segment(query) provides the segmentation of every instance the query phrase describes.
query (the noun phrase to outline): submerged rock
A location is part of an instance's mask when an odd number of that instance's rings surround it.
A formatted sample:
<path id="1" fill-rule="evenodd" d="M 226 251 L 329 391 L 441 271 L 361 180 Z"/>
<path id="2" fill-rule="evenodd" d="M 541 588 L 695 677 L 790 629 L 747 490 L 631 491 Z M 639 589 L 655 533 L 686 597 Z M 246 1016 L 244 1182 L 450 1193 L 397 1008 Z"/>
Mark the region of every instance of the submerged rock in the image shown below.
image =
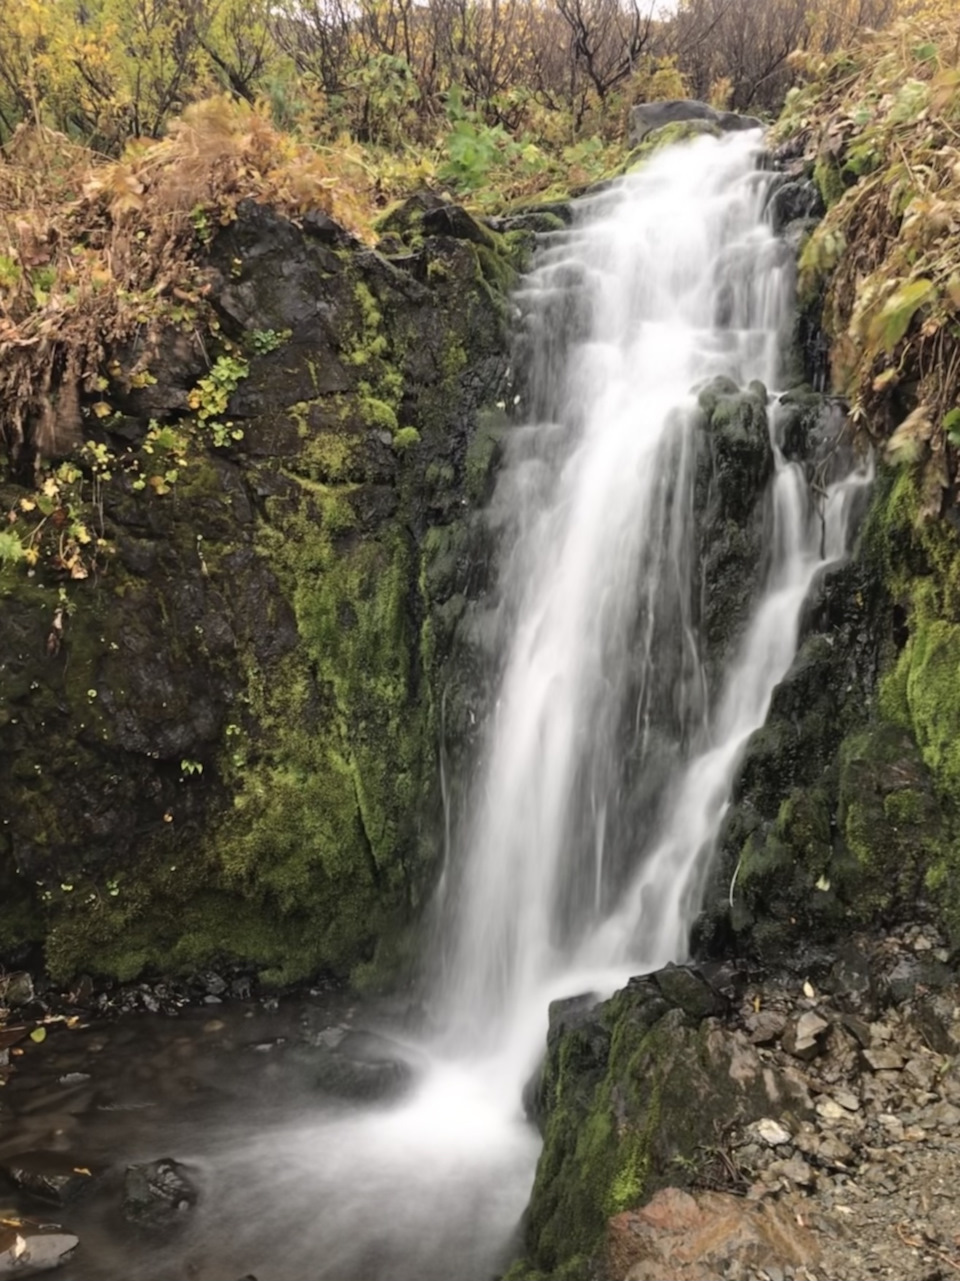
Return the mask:
<path id="1" fill-rule="evenodd" d="M 400 1097 L 410 1089 L 415 1079 L 414 1067 L 402 1046 L 373 1032 L 330 1029 L 328 1034 L 321 1034 L 311 1061 L 315 1075 L 315 1083 L 320 1089 L 337 1097 L 361 1101 L 391 1101 Z"/>
<path id="2" fill-rule="evenodd" d="M 185 1166 L 169 1157 L 154 1162 L 129 1166 L 125 1174 L 122 1206 L 124 1215 L 130 1221 L 146 1228 L 166 1228 L 182 1220 L 198 1201 L 199 1193 Z"/>

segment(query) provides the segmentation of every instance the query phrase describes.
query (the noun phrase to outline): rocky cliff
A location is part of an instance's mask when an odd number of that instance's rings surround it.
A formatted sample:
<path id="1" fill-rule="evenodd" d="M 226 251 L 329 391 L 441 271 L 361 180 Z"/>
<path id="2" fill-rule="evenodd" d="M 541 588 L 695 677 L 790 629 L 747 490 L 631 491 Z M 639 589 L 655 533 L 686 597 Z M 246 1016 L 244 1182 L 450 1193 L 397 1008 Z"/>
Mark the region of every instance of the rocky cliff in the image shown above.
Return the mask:
<path id="1" fill-rule="evenodd" d="M 484 495 L 508 388 L 507 291 L 528 240 L 522 229 L 500 235 L 427 197 L 387 216 L 379 253 L 358 243 L 322 213 L 294 223 L 251 201 L 210 242 L 201 265 L 214 321 L 206 331 L 169 323 L 145 351 L 134 342 L 112 351 L 84 411 L 84 448 L 21 484 L 8 472 L 0 497 L 21 550 L 0 563 L 0 948 L 7 957 L 42 942 L 50 972 L 132 976 L 147 967 L 171 972 L 234 959 L 276 982 L 323 972 L 370 979 L 382 964 L 403 970 L 404 933 L 431 883 L 441 842 L 438 760 L 442 703 L 451 721 L 464 715 L 444 692 L 451 641 L 469 584 L 471 523 Z"/>

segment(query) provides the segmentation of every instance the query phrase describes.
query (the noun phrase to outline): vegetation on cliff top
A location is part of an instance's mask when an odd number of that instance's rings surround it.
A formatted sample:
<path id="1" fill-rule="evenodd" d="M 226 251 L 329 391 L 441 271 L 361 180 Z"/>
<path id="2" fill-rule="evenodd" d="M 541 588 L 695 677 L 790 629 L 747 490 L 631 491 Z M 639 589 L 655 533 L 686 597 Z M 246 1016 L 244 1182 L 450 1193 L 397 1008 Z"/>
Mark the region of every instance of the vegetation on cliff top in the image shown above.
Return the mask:
<path id="1" fill-rule="evenodd" d="M 921 466 L 922 514 L 939 515 L 957 481 L 960 444 L 960 53 L 955 4 L 936 0 L 883 32 L 863 34 L 850 48 L 824 62 L 802 61 L 812 78 L 805 88 L 792 90 L 776 132 L 782 138 L 799 138 L 815 158 L 815 173 L 829 211 L 802 251 L 800 285 L 809 298 L 822 294 L 824 325 L 829 336 L 835 384 L 849 398 L 852 420 L 875 443 L 884 444 L 890 461 Z"/>

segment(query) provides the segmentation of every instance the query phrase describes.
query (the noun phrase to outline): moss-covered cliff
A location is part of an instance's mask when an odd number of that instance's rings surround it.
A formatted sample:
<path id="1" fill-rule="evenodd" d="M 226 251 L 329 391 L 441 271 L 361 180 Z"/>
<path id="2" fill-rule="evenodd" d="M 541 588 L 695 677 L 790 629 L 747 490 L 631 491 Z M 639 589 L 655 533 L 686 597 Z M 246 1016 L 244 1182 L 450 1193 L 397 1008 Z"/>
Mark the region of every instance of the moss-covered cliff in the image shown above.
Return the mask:
<path id="1" fill-rule="evenodd" d="M 279 982 L 323 971 L 370 979 L 392 948 L 391 966 L 429 886 L 439 850 L 438 715 L 445 665 L 467 582 L 470 514 L 484 494 L 507 380 L 505 294 L 526 241 L 522 232 L 502 237 L 428 198 L 393 215 L 383 254 L 362 247 L 321 214 L 295 224 L 249 201 L 210 244 L 204 267 L 215 332 L 169 327 L 148 354 L 126 346 L 113 353 L 102 380 L 103 421 L 88 410 L 87 442 L 73 463 L 51 462 L 36 485 L 3 480 L 0 495 L 24 554 L 0 559 L 0 951 L 44 942 L 50 972 L 132 976 L 149 965 L 168 972 L 235 958 Z"/>

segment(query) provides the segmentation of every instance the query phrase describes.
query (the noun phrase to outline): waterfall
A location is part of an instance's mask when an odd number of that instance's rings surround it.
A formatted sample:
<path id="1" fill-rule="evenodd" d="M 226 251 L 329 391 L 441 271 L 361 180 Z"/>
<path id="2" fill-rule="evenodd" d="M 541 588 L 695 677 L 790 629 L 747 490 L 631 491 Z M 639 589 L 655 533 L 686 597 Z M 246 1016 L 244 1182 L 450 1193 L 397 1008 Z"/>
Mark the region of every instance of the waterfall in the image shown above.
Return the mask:
<path id="1" fill-rule="evenodd" d="M 815 504 L 801 467 L 784 459 L 775 395 L 793 312 L 793 262 L 762 216 L 772 176 L 758 168 L 759 135 L 742 133 L 663 151 L 636 173 L 581 205 L 575 228 L 552 237 L 518 295 L 529 365 L 528 424 L 513 431 L 490 517 L 504 549 L 493 615 L 502 653 L 498 692 L 462 842 L 459 884 L 449 918 L 443 1017 L 465 1043 L 528 1042 L 542 1030 L 545 999 L 553 992 L 606 985 L 602 975 L 635 972 L 683 959 L 704 873 L 745 742 L 765 720 L 773 690 L 792 662 L 803 600 L 819 570 L 845 552 L 848 499 L 865 477 L 858 471 Z M 767 499 L 770 551 L 748 626 L 712 689 L 696 624 L 697 579 L 695 481 L 698 453 L 697 387 L 718 376 L 767 388 L 774 475 Z M 641 831 L 622 821 L 625 797 L 645 787 L 650 796 Z"/>
<path id="2" fill-rule="evenodd" d="M 794 658 L 802 604 L 818 572 L 845 553 L 851 497 L 867 478 L 856 470 L 815 497 L 800 466 L 789 460 L 776 393 L 791 320 L 793 264 L 762 218 L 772 176 L 757 168 L 760 135 L 745 133 L 666 150 L 605 192 L 581 202 L 574 228 L 549 237 L 517 296 L 527 376 L 526 424 L 512 428 L 489 516 L 499 549 L 496 586 L 477 625 L 499 651 L 486 737 L 467 816 L 454 816 L 450 760 L 442 761 L 444 961 L 431 1007 L 439 1033 L 407 1050 L 419 1073 L 412 1093 L 393 1106 L 307 1108 L 291 1122 L 210 1159 L 224 1192 L 219 1238 L 235 1240 L 264 1276 L 282 1249 L 285 1274 L 331 1281 L 483 1281 L 507 1263 L 536 1163 L 540 1141 L 522 1111 L 521 1091 L 544 1047 L 549 999 L 587 992 L 608 995 L 631 975 L 685 957 L 690 926 L 743 749 Z M 768 487 L 759 498 L 764 552 L 723 654 L 711 653 L 703 625 L 701 518 L 704 427 L 696 389 L 713 377 L 768 389 L 769 445 L 758 428 Z"/>

